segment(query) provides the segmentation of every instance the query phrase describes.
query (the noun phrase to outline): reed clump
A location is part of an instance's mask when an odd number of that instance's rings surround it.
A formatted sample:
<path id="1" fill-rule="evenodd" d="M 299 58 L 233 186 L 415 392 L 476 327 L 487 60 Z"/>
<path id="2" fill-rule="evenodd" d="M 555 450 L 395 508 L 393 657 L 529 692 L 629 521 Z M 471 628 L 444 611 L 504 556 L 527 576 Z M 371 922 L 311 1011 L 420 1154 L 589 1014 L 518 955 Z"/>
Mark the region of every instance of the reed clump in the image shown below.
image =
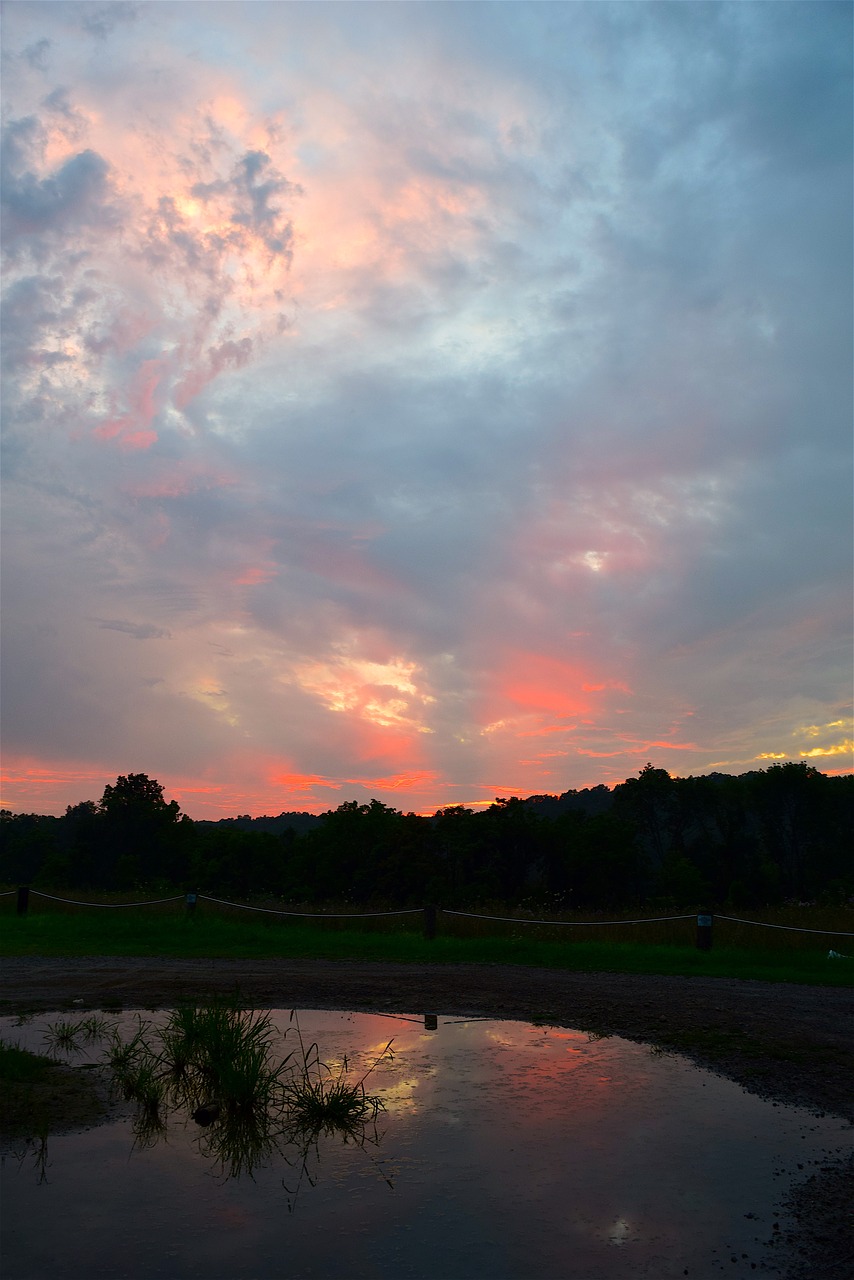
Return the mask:
<path id="1" fill-rule="evenodd" d="M 275 1107 L 280 1103 L 282 1084 L 287 1075 L 290 1054 L 276 1062 L 275 1047 L 278 1034 L 268 1013 L 241 1010 L 221 1002 L 199 1007 L 186 1007 L 175 1010 L 159 1034 L 159 1057 L 171 1096 L 176 1103 L 196 1107 L 214 1102 L 222 1109 L 233 1111 Z"/>
<path id="2" fill-rule="evenodd" d="M 285 1101 L 292 1124 L 306 1133 L 314 1136 L 336 1133 L 346 1138 L 362 1134 L 366 1125 L 376 1119 L 384 1104 L 378 1095 L 368 1094 L 364 1083 L 380 1063 L 394 1058 L 391 1039 L 358 1079 L 350 1079 L 350 1066 L 346 1054 L 336 1068 L 322 1061 L 317 1043 L 313 1041 L 306 1050 L 296 1014 L 291 1011 L 291 1022 L 296 1031 L 299 1049 L 296 1068 L 285 1086 Z"/>
<path id="3" fill-rule="evenodd" d="M 136 1145 L 150 1146 L 166 1132 L 169 1119 L 179 1112 L 199 1125 L 198 1146 L 229 1178 L 247 1174 L 277 1151 L 296 1148 L 301 1165 L 322 1135 L 365 1144 L 368 1126 L 384 1108 L 380 1096 L 366 1091 L 366 1080 L 380 1062 L 392 1056 L 390 1043 L 356 1079 L 345 1056 L 334 1068 L 322 1060 L 316 1041 L 306 1047 L 295 1011 L 282 1037 L 268 1012 L 243 1009 L 236 1002 L 218 1001 L 201 1006 L 183 1006 L 171 1012 L 162 1026 L 139 1015 L 130 1034 L 97 1015 L 76 1021 L 61 1019 L 47 1027 L 44 1038 L 53 1055 L 76 1053 L 84 1043 L 100 1038 L 107 1042 L 104 1057 L 113 1095 L 135 1105 L 133 1124 Z"/>

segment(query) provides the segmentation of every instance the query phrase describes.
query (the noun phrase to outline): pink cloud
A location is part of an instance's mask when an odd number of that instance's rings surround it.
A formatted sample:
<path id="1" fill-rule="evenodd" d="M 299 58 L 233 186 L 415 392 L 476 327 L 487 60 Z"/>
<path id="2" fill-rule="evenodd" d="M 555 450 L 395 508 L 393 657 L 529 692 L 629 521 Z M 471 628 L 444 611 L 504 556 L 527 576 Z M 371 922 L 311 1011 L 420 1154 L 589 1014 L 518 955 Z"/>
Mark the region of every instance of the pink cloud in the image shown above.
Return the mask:
<path id="1" fill-rule="evenodd" d="M 583 696 L 585 677 L 577 666 L 534 652 L 515 651 L 505 662 L 497 676 L 499 698 L 529 710 L 546 711 L 554 715 L 574 716 L 587 710 L 590 702 Z"/>
<path id="2" fill-rule="evenodd" d="M 271 561 L 260 565 L 249 566 L 239 572 L 232 580 L 236 585 L 256 586 L 270 581 L 278 574 L 279 566 Z"/>
<path id="3" fill-rule="evenodd" d="M 574 729 L 576 725 L 567 723 L 555 725 L 545 725 L 517 732 L 515 736 L 519 738 L 546 736 L 552 735 L 558 733 L 566 733 Z"/>
<path id="4" fill-rule="evenodd" d="M 292 563 L 317 575 L 332 583 L 355 587 L 382 595 L 410 593 L 410 589 L 404 581 L 371 563 L 368 552 L 361 539 L 346 531 L 330 536 L 320 529 L 311 528 L 300 531 L 298 540 L 290 543 L 289 556 Z"/>
<path id="5" fill-rule="evenodd" d="M 112 415 L 92 431 L 95 438 L 103 440 L 117 440 L 121 447 L 131 450 L 150 448 L 157 440 L 157 432 L 150 426 L 163 404 L 163 396 L 158 394 L 168 371 L 167 361 L 160 359 L 150 359 L 142 363 L 123 397 L 127 405 L 126 412 Z M 117 400 L 122 393 L 116 393 Z"/>

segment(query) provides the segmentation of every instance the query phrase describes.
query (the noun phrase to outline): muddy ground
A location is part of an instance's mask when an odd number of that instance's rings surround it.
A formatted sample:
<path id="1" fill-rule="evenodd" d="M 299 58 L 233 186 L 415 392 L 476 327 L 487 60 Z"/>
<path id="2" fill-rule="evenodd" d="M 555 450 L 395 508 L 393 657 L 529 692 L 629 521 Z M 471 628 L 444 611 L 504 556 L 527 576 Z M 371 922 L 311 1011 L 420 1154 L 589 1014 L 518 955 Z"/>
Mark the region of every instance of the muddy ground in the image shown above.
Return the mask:
<path id="1" fill-rule="evenodd" d="M 170 960 L 158 958 L 19 958 L 4 959 L 0 976 L 0 1014 L 70 1009 L 171 1007 L 182 1000 L 237 993 L 253 1007 L 334 1009 L 483 1016 L 541 1022 L 620 1036 L 679 1052 L 774 1101 L 839 1115 L 854 1124 L 854 990 L 726 979 L 571 973 L 514 966 L 464 964 L 427 966 L 308 960 Z M 821 1171 L 794 1192 L 778 1252 L 780 1264 L 792 1280 L 844 1280 L 854 1271 L 854 1168 L 850 1165 Z"/>

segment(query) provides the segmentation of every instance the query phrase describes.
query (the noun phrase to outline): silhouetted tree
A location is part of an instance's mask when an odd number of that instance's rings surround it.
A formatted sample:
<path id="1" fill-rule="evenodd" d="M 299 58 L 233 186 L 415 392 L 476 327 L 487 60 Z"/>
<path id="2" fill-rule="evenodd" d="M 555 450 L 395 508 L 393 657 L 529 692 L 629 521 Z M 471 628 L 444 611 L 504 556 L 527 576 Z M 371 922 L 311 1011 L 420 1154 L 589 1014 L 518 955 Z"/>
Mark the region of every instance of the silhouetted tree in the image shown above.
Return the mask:
<path id="1" fill-rule="evenodd" d="M 142 882 L 161 879 L 179 883 L 185 879 L 189 865 L 189 842 L 178 837 L 183 820 L 176 801 L 166 802 L 161 784 L 144 774 L 118 776 L 115 786 L 106 786 L 98 810 L 103 819 L 103 854 L 100 869 L 104 887 L 127 888 Z"/>

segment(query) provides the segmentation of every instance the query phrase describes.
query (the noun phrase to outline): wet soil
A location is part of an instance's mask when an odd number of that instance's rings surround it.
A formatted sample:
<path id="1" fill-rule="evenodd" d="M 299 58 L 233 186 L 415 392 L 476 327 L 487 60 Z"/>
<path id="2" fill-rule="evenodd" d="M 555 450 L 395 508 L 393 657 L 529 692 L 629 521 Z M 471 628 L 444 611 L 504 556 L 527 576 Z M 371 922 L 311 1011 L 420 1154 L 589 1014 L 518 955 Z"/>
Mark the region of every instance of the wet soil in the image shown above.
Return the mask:
<path id="1" fill-rule="evenodd" d="M 49 1135 L 75 1131 L 103 1123 L 113 1115 L 116 1109 L 111 1100 L 105 1074 L 101 1071 L 52 1062 L 34 1079 L 25 1082 L 3 1080 L 0 1084 L 0 1156 L 18 1149 L 22 1140 L 32 1144 Z"/>
<path id="2" fill-rule="evenodd" d="M 172 960 L 160 958 L 19 958 L 4 959 L 0 973 L 0 1015 L 65 1009 L 168 1008 L 184 1000 L 236 994 L 256 1008 L 318 1008 L 491 1017 L 553 1024 L 628 1038 L 681 1054 L 778 1103 L 803 1106 L 854 1121 L 854 990 L 729 979 L 573 973 L 516 966 L 454 964 L 429 966 L 308 960 Z M 791 1280 L 832 1280 L 854 1273 L 854 1165 L 825 1168 L 795 1189 L 787 1206 L 786 1230 L 780 1230 L 779 1263 Z"/>

